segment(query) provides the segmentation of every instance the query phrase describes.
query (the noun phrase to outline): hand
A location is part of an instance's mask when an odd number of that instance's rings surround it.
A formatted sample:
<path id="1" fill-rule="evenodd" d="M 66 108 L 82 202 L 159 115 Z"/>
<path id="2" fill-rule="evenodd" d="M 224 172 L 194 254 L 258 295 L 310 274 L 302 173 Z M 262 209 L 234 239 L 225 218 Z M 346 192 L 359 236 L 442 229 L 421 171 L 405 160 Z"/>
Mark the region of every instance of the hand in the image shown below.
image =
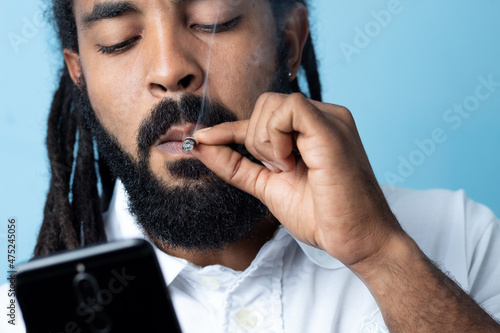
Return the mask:
<path id="1" fill-rule="evenodd" d="M 323 249 L 349 267 L 384 252 L 392 237 L 403 234 L 401 227 L 392 213 L 375 178 L 362 144 L 351 114 L 345 107 L 312 101 L 299 94 L 286 95 L 267 92 L 258 99 L 253 114 L 249 120 L 220 124 L 208 130 L 200 130 L 194 135 L 199 144 L 192 153 L 223 180 L 261 200 L 278 220 L 299 240 L 309 245 Z M 231 143 L 244 144 L 250 153 L 265 164 L 267 168 L 250 161 L 226 145 Z M 297 159 L 293 153 L 294 148 L 301 153 Z"/>

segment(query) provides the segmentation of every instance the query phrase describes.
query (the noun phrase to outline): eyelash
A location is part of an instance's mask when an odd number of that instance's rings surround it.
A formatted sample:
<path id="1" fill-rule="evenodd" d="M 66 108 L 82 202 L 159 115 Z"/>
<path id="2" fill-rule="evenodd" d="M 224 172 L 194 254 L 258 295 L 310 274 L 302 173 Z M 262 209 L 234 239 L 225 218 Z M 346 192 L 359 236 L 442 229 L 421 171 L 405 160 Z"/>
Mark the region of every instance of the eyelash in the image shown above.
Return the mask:
<path id="1" fill-rule="evenodd" d="M 233 28 L 239 24 L 243 16 L 239 16 L 227 22 L 219 24 L 211 25 L 201 25 L 199 24 L 193 25 L 193 28 L 198 31 L 202 32 L 213 33 L 211 32 L 219 33 L 227 31 Z"/>
<path id="2" fill-rule="evenodd" d="M 243 17 L 239 16 L 229 21 L 224 23 L 212 25 L 198 25 L 200 24 L 193 25 L 193 28 L 198 31 L 208 33 L 213 33 L 211 32 L 219 33 L 227 31 L 237 26 L 240 22 Z M 118 54 L 124 52 L 135 44 L 143 37 L 138 36 L 125 41 L 114 45 L 108 46 L 99 46 L 98 51 L 104 54 L 110 55 L 113 54 Z"/>
<path id="3" fill-rule="evenodd" d="M 117 44 L 110 46 L 99 46 L 99 47 L 98 51 L 104 54 L 117 54 L 125 51 L 132 46 L 143 37 L 139 36 L 133 38 Z"/>

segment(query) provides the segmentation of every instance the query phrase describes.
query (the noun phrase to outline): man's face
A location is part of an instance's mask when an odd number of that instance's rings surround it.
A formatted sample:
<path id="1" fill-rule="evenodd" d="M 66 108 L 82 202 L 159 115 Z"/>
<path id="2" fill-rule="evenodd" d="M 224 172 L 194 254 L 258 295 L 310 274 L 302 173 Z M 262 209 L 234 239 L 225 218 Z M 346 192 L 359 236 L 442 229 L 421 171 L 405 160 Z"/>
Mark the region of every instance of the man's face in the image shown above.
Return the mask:
<path id="1" fill-rule="evenodd" d="M 79 51 L 76 62 L 81 70 L 78 106 L 85 116 L 97 141 L 100 155 L 107 161 L 115 175 L 121 179 L 129 195 L 129 208 L 148 235 L 163 246 L 204 249 L 220 249 L 249 235 L 269 214 L 267 208 L 255 198 L 225 183 L 199 162 L 180 150 L 184 138 L 192 133 L 199 118 L 202 126 L 211 126 L 221 122 L 249 118 L 258 97 L 265 91 L 286 92 L 290 89 L 284 44 L 278 44 L 276 25 L 273 20 L 270 4 L 265 0 L 140 0 L 127 2 L 86 0 L 76 0 L 74 8 L 78 31 Z"/>
<path id="2" fill-rule="evenodd" d="M 257 98 L 271 86 L 276 69 L 276 28 L 268 0 L 138 0 L 124 1 L 75 0 L 74 9 L 78 32 L 79 58 L 91 104 L 100 122 L 107 131 L 116 138 L 121 148 L 135 160 L 139 160 L 137 137 L 141 123 L 150 116 L 152 108 L 165 99 L 179 100 L 184 93 L 202 96 L 205 90 L 208 98 L 225 106 L 240 120 L 250 116 Z M 150 169 L 158 177 L 171 184 L 179 182 L 165 168 L 165 163 L 190 158 L 180 148 L 181 141 L 193 132 L 196 124 L 182 123 L 170 128 L 148 153 Z"/>

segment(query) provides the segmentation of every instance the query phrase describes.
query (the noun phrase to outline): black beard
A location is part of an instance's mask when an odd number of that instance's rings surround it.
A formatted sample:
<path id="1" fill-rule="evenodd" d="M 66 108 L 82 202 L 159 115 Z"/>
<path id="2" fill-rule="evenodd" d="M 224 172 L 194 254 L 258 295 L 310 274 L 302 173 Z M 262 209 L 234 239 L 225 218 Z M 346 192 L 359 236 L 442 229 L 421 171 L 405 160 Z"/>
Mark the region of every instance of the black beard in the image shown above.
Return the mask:
<path id="1" fill-rule="evenodd" d="M 174 125 L 185 123 L 200 123 L 206 126 L 212 126 L 224 122 L 238 120 L 232 112 L 222 105 L 205 100 L 203 111 L 201 98 L 187 93 L 178 101 L 164 100 L 153 108 L 148 118 L 141 123 L 137 140 L 139 162 L 135 162 L 132 157 L 121 148 L 116 138 L 104 128 L 97 118 L 90 102 L 86 87 L 85 80 L 82 75 L 79 89 L 75 89 L 76 108 L 82 113 L 86 127 L 90 130 L 97 144 L 99 155 L 109 166 L 113 174 L 122 181 L 128 194 L 129 210 L 135 217 L 138 224 L 155 243 L 164 247 L 203 251 L 212 250 L 220 250 L 227 245 L 234 244 L 251 235 L 253 230 L 270 215 L 268 208 L 254 197 L 224 182 L 198 160 L 186 159 L 165 164 L 166 169 L 175 178 L 182 180 L 180 186 L 173 186 L 155 176 L 151 170 L 148 162 L 150 150 L 159 137 Z M 286 93 L 290 92 L 287 67 L 279 66 L 270 91 Z"/>

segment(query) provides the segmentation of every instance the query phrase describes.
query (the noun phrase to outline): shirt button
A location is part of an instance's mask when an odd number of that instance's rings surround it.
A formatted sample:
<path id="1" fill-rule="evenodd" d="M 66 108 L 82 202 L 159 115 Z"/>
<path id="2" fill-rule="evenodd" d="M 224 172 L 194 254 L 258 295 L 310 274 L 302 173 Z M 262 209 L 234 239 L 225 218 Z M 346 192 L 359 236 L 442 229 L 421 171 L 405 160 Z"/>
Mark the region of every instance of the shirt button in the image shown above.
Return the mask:
<path id="1" fill-rule="evenodd" d="M 220 282 L 217 280 L 213 278 L 209 277 L 203 277 L 201 280 L 201 284 L 205 287 L 211 290 L 218 290 L 220 287 Z"/>
<path id="2" fill-rule="evenodd" d="M 239 326 L 246 329 L 250 329 L 256 326 L 258 319 L 251 311 L 244 309 L 240 311 L 239 311 L 236 316 L 236 320 Z"/>

